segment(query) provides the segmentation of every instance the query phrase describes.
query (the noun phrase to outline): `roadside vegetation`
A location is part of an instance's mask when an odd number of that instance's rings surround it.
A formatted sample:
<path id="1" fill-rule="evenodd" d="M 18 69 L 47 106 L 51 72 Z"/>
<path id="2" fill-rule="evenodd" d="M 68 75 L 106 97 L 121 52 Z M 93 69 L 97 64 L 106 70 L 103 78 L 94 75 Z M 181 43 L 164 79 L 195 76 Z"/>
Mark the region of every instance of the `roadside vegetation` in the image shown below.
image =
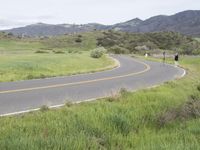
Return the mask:
<path id="1" fill-rule="evenodd" d="M 41 78 L 51 77 L 58 76 L 71 75 L 90 72 L 100 71 L 113 68 L 115 66 L 114 61 L 109 58 L 105 55 L 98 59 L 95 59 L 91 57 L 89 52 L 82 52 L 81 54 L 77 53 L 67 54 L 56 54 L 52 53 L 48 54 L 35 54 L 37 53 L 29 54 L 15 54 L 0 55 L 0 82 L 11 81 L 23 80 Z"/>
<path id="2" fill-rule="evenodd" d="M 110 30 L 111 31 L 107 31 L 103 32 L 104 36 L 97 39 L 98 42 L 97 45 L 103 46 L 109 50 L 111 52 L 113 52 L 117 54 L 122 53 L 122 54 L 133 53 L 139 54 L 150 53 L 148 54 L 162 53 L 163 50 L 168 51 L 172 53 L 179 52 L 180 54 L 189 55 L 193 55 L 200 54 L 200 44 L 198 39 L 195 39 L 191 37 L 183 35 L 179 33 L 171 32 L 164 32 L 146 33 L 142 34 L 130 33 L 119 32 Z"/>
<path id="3" fill-rule="evenodd" d="M 91 33 L 84 33 L 81 35 L 65 35 L 56 37 L 24 38 L 20 37 L 16 37 L 4 33 L 0 33 L 0 82 L 11 81 L 25 80 L 30 79 L 43 78 L 57 76 L 71 75 L 75 74 L 91 72 L 99 71 L 112 68 L 116 65 L 112 60 L 102 53 L 98 60 L 91 57 L 90 51 L 96 48 L 96 36 L 101 36 L 100 33 L 95 34 Z M 82 39 L 80 40 L 76 39 Z"/>
<path id="4" fill-rule="evenodd" d="M 162 54 L 164 49 L 169 55 L 178 52 L 181 54 L 188 54 L 193 55 L 200 54 L 200 43 L 197 38 L 195 39 L 182 35 L 178 33 L 170 32 L 150 33 L 140 34 L 126 33 L 114 31 L 110 31 L 97 31 L 77 34 L 73 34 L 50 37 L 40 37 L 34 38 L 19 36 L 14 36 L 10 33 L 6 33 L 0 32 L 0 82 L 10 81 L 14 81 L 59 76 L 90 72 L 102 70 L 114 67 L 114 63 L 109 58 L 105 56 L 105 52 L 120 54 L 141 54 L 148 53 L 149 55 L 158 54 Z"/>
<path id="5" fill-rule="evenodd" d="M 105 53 L 106 55 L 107 50 L 103 47 L 100 47 L 96 48 L 90 52 L 92 53 L 90 54 L 92 58 L 99 58 L 103 56 Z"/>
<path id="6" fill-rule="evenodd" d="M 67 102 L 65 107 L 55 110 L 49 110 L 47 107 L 43 106 L 40 111 L 22 115 L 10 117 L 0 117 L 0 149 L 14 149 L 18 150 L 29 149 L 67 149 L 71 150 L 75 149 L 79 150 L 86 149 L 132 149 L 155 150 L 166 149 L 170 150 L 175 149 L 200 149 L 200 132 L 199 128 L 200 124 L 200 78 L 199 74 L 200 68 L 200 57 L 189 57 L 187 56 L 181 59 L 180 65 L 187 69 L 187 74 L 184 78 L 173 81 L 167 82 L 160 86 L 155 88 L 142 90 L 133 93 L 122 89 L 117 95 L 97 101 L 78 104 L 72 104 Z"/>

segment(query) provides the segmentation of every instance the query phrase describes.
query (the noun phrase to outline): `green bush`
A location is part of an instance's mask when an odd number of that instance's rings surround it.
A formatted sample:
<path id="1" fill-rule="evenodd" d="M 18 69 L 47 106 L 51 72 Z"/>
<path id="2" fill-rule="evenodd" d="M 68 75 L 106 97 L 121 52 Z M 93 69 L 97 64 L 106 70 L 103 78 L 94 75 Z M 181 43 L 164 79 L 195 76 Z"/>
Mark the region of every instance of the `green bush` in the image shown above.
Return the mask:
<path id="1" fill-rule="evenodd" d="M 35 53 L 50 53 L 47 51 L 42 50 L 39 50 L 35 51 Z"/>
<path id="2" fill-rule="evenodd" d="M 74 51 L 70 49 L 69 51 L 68 49 L 68 53 L 72 53 Z"/>
<path id="3" fill-rule="evenodd" d="M 116 43 L 117 45 L 116 41 L 108 37 L 103 37 L 105 38 L 98 38 L 97 41 L 97 45 L 100 46 L 110 47 L 115 45 Z"/>
<path id="4" fill-rule="evenodd" d="M 55 51 L 54 49 L 53 53 L 58 54 L 64 54 L 66 52 L 59 50 Z"/>
<path id="5" fill-rule="evenodd" d="M 25 77 L 29 80 L 32 79 L 34 79 L 34 76 L 30 74 Z"/>
<path id="6" fill-rule="evenodd" d="M 82 42 L 82 39 L 81 38 L 77 38 L 75 41 L 75 42 L 80 43 Z"/>
<path id="7" fill-rule="evenodd" d="M 197 89 L 200 93 L 200 83 L 197 87 Z"/>
<path id="8" fill-rule="evenodd" d="M 10 36 L 14 36 L 14 34 L 10 32 L 6 35 Z"/>
<path id="9" fill-rule="evenodd" d="M 125 48 L 118 46 L 114 46 L 112 47 L 108 50 L 116 54 L 128 54 L 129 52 L 129 50 Z"/>
<path id="10" fill-rule="evenodd" d="M 200 44 L 199 42 L 190 37 L 183 35 L 179 33 L 171 32 L 166 32 L 146 33 L 141 34 L 137 33 L 133 33 L 115 32 L 111 31 L 113 32 L 106 31 L 108 32 L 103 32 L 103 37 L 97 38 L 97 44 L 98 46 L 102 46 L 112 51 L 117 54 L 124 53 L 142 53 L 140 52 L 145 50 L 144 49 L 148 48 L 149 50 L 162 49 L 173 50 L 178 49 L 180 54 L 185 54 L 189 55 L 194 54 L 199 54 Z"/>
<path id="11" fill-rule="evenodd" d="M 50 110 L 49 109 L 49 107 L 45 105 L 43 105 L 42 107 L 41 105 L 40 111 L 43 112 Z"/>
<path id="12" fill-rule="evenodd" d="M 97 48 L 91 51 L 91 54 L 90 54 L 92 58 L 100 58 L 105 52 L 106 54 L 106 49 L 102 47 L 98 47 L 100 48 Z"/>

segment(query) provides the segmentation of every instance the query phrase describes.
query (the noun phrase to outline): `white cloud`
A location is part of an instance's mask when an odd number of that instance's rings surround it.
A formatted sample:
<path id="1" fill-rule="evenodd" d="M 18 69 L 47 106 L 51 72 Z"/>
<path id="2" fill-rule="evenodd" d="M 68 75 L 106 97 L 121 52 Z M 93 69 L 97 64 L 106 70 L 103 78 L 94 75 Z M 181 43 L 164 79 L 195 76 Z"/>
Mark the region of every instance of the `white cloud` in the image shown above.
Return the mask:
<path id="1" fill-rule="evenodd" d="M 6 19 L 1 19 L 0 17 L 0 28 L 1 30 L 13 28 L 18 27 L 24 26 L 28 24 L 29 24 L 29 23 L 17 21 L 14 21 Z"/>
<path id="2" fill-rule="evenodd" d="M 97 22 L 105 24 L 112 24 L 124 21 L 138 17 L 142 19 L 145 19 L 155 15 L 164 14 L 170 15 L 184 10 L 193 9 L 200 9 L 200 0 L 169 0 L 165 1 L 161 0 L 98 0 L 100 1 L 94 0 L 5 0 L 0 0 L 0 14 L 4 19 L 3 24 L 0 17 L 0 28 L 7 25 L 5 20 L 9 20 L 7 24 L 13 26 L 19 25 L 19 21 L 23 24 L 33 23 L 38 22 L 42 22 L 58 24 L 59 23 L 77 23 L 81 24 L 91 22 Z"/>

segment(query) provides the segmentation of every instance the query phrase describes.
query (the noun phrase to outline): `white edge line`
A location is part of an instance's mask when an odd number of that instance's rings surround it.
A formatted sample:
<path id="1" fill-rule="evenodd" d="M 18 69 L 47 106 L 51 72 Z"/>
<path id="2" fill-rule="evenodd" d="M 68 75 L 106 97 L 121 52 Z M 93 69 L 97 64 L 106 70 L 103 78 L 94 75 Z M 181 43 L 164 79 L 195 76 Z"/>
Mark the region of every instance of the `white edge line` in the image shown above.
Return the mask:
<path id="1" fill-rule="evenodd" d="M 18 115 L 26 113 L 28 113 L 40 110 L 42 108 L 37 108 L 33 109 L 30 109 L 22 111 L 19 111 L 11 113 L 1 114 L 0 117 L 4 117 L 9 116 Z M 121 67 L 121 65 L 119 61 L 110 55 L 108 55 L 114 62 L 115 63 L 113 68 L 112 68 L 108 70 L 103 70 L 106 71 L 112 71 Z M 94 98 L 80 101 L 74 102 L 73 103 L 73 104 L 77 104 L 79 103 L 93 101 L 99 99 L 104 98 L 106 97 L 97 97 L 99 98 Z M 66 104 L 61 104 L 57 105 L 54 105 L 47 107 L 51 109 L 56 108 L 62 107 Z M 99 72 L 95 72 L 93 73 L 86 73 L 74 75 L 70 75 L 72 76 L 75 76 L 89 74 L 94 74 Z M 71 77 L 69 76 L 60 76 L 62 77 L 56 77 L 46 78 L 44 79 L 60 78 Z M 27 80 L 22 80 L 20 81 L 15 81 L 18 82 L 22 82 Z M 31 79 L 34 80 L 42 80 L 40 79 Z"/>
<path id="2" fill-rule="evenodd" d="M 34 108 L 36 109 L 31 109 L 23 111 L 14 112 L 12 113 L 8 113 L 0 115 L 0 117 L 4 117 L 9 116 L 18 115 L 26 113 L 28 113 L 40 110 L 42 108 Z M 104 97 L 93 98 L 80 101 L 72 102 L 72 104 L 78 104 L 86 102 L 96 101 L 96 100 L 105 98 L 108 96 L 104 96 Z M 65 106 L 65 104 L 61 104 L 57 105 L 54 105 L 47 107 L 51 109 L 58 108 Z M 162 82 L 161 84 L 159 84 L 147 87 L 144 89 L 148 89 L 155 88 L 163 84 Z M 186 70 L 180 67 L 177 67 L 183 70 L 183 74 L 179 77 L 182 78 L 186 75 Z M 137 89 L 139 90 L 132 90 L 129 92 L 136 92 L 142 89 Z M 176 68 L 174 65 L 168 64 L 166 65 L 172 66 Z"/>
<path id="3" fill-rule="evenodd" d="M 0 115 L 0 117 L 4 117 L 9 116 L 18 115 L 22 114 L 27 113 L 38 111 L 42 108 L 34 108 L 36 109 L 32 109 L 21 111 L 10 113 L 8 113 Z M 72 104 L 77 104 L 87 102 L 94 101 L 98 99 L 106 98 L 106 96 L 104 97 L 93 98 L 89 99 L 80 101 L 72 102 Z M 64 104 L 54 105 L 50 106 L 46 106 L 50 109 L 52 109 L 59 108 L 65 106 L 65 102 Z M 69 102 L 71 102 L 70 100 Z"/>
<path id="4" fill-rule="evenodd" d="M 184 72 L 183 73 L 181 76 L 182 79 L 186 74 L 186 70 L 185 69 L 180 67 Z"/>
<path id="5" fill-rule="evenodd" d="M 178 78 L 182 78 L 186 75 L 186 71 L 183 67 L 177 66 L 177 67 L 171 64 L 167 64 L 167 65 L 172 66 L 172 67 L 181 69 L 183 72 L 181 76 Z"/>
<path id="6" fill-rule="evenodd" d="M 168 63 L 165 63 L 165 65 L 171 66 L 175 68 L 178 68 L 183 70 L 183 74 L 178 78 L 183 78 L 186 74 L 187 73 L 185 69 L 184 68 L 180 66 L 176 66 Z M 152 62 L 156 62 L 157 61 L 147 60 L 145 60 L 139 57 L 134 57 L 140 60 L 148 61 Z M 157 62 L 157 64 L 158 63 L 163 64 L 161 62 Z M 156 85 L 155 84 L 155 86 L 156 86 Z M 159 86 L 159 85 L 158 84 L 158 86 Z"/>

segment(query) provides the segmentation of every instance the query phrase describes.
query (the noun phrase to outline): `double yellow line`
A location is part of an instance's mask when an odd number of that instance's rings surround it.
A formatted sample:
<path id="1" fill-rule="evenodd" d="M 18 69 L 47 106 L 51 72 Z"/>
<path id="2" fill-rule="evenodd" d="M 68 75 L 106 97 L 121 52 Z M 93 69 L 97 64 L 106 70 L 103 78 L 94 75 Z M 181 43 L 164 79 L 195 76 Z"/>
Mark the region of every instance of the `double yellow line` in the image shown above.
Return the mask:
<path id="1" fill-rule="evenodd" d="M 60 87 L 69 86 L 79 85 L 91 83 L 102 81 L 104 81 L 116 79 L 127 77 L 128 77 L 141 74 L 150 70 L 150 66 L 147 64 L 146 63 L 134 60 L 134 61 L 144 65 L 145 67 L 145 69 L 144 70 L 139 72 L 131 73 L 125 75 L 121 75 L 112 77 L 103 78 L 91 80 L 82 81 L 78 82 L 67 83 L 63 84 L 58 84 L 46 86 L 35 87 L 31 88 L 27 88 L 12 90 L 0 91 L 0 94 L 6 94 L 10 93 L 23 92 L 37 90 L 43 89 L 56 88 Z"/>

